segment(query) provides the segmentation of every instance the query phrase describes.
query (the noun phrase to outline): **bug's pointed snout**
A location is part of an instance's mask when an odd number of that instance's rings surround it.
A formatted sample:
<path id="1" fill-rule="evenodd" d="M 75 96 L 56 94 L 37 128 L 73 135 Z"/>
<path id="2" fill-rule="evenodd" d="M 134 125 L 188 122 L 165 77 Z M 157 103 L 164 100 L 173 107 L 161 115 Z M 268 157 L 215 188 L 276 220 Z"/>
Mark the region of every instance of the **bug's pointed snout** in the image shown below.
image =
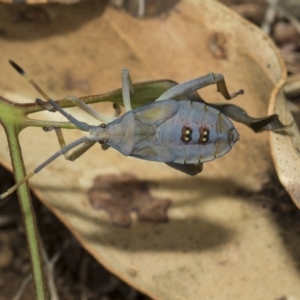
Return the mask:
<path id="1" fill-rule="evenodd" d="M 230 146 L 233 147 L 235 143 L 239 140 L 239 134 L 235 128 L 234 128 L 229 132 L 228 141 Z"/>

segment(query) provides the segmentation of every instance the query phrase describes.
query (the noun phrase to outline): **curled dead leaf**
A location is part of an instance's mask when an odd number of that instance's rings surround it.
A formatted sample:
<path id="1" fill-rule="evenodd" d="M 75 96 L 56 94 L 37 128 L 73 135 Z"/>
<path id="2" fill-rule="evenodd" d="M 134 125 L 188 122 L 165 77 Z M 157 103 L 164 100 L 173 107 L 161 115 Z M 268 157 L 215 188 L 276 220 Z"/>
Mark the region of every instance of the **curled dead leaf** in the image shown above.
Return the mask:
<path id="1" fill-rule="evenodd" d="M 296 76 L 288 79 L 288 80 L 279 90 L 272 94 L 269 110 L 270 113 L 277 113 L 284 122 L 295 123 L 291 128 L 284 132 L 280 133 L 270 133 L 270 143 L 273 160 L 275 164 L 276 170 L 281 182 L 299 209 L 300 209 L 300 186 L 299 182 L 300 174 L 300 134 L 299 130 L 300 118 L 300 109 L 299 105 L 300 95 L 300 78 Z"/>

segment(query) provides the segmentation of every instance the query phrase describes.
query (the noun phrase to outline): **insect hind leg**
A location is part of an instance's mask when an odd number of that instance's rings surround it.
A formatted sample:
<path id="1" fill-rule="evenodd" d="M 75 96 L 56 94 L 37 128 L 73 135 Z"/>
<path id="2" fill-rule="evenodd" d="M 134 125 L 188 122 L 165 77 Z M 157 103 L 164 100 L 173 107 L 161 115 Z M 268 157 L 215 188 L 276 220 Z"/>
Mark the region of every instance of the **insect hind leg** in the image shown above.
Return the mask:
<path id="1" fill-rule="evenodd" d="M 238 90 L 238 91 L 231 94 L 229 94 L 225 81 L 225 79 L 223 75 L 219 73 L 211 73 L 211 74 L 214 78 L 215 82 L 217 85 L 217 91 L 221 93 L 226 100 L 229 100 L 238 96 L 239 95 L 244 94 L 244 90 L 242 89 Z"/>
<path id="2" fill-rule="evenodd" d="M 194 79 L 184 82 L 175 86 L 168 90 L 159 97 L 156 101 L 163 100 L 171 99 L 188 94 L 192 92 L 213 84 L 217 84 L 217 91 L 221 93 L 225 99 L 229 100 L 245 92 L 242 89 L 234 93 L 230 94 L 227 88 L 223 74 L 211 73 L 207 74 L 207 75 Z"/>

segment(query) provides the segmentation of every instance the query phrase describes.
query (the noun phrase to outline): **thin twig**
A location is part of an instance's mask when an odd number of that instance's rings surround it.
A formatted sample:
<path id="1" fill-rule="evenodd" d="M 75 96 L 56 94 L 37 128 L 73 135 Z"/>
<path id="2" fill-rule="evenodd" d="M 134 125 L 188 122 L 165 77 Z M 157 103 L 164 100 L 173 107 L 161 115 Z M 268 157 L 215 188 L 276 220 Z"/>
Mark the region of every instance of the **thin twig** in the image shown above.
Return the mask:
<path id="1" fill-rule="evenodd" d="M 28 274 L 27 277 L 25 277 L 21 284 L 20 288 L 19 289 L 13 298 L 13 300 L 19 300 L 23 294 L 26 288 L 31 281 L 32 279 L 32 275 L 30 274 Z"/>
<path id="2" fill-rule="evenodd" d="M 86 284 L 87 274 L 88 257 L 85 251 L 83 254 L 83 256 L 80 269 L 80 277 L 81 295 L 81 300 L 87 300 L 88 298 L 89 291 Z"/>
<path id="3" fill-rule="evenodd" d="M 262 30 L 267 34 L 270 35 L 272 27 L 273 23 L 274 24 L 277 14 L 276 5 L 278 1 L 279 0 L 267 0 L 268 4 L 269 4 L 267 10 L 266 9 L 264 20 L 261 26 Z"/>
<path id="4" fill-rule="evenodd" d="M 278 11 L 279 12 L 290 21 L 290 22 L 295 28 L 298 32 L 300 35 L 300 23 L 298 19 L 293 14 L 289 12 L 285 9 L 279 5 L 276 4 L 275 6 Z"/>
<path id="5" fill-rule="evenodd" d="M 51 297 L 51 300 L 59 300 L 59 298 L 57 290 L 55 283 L 54 269 L 55 265 L 60 257 L 70 244 L 71 240 L 70 239 L 66 241 L 65 242 L 60 250 L 55 253 L 53 257 L 49 259 L 44 247 L 42 243 L 41 247 L 44 261 L 45 265 L 45 270 L 46 268 L 47 274 L 48 286 Z"/>
<path id="6" fill-rule="evenodd" d="M 48 286 L 51 297 L 51 300 L 59 300 L 59 298 L 55 284 L 54 275 L 54 267 L 58 260 L 61 256 L 62 254 L 70 244 L 71 240 L 67 240 L 63 245 L 61 249 L 55 253 L 55 254 L 50 261 L 45 250 L 45 248 L 42 242 L 42 238 L 41 241 L 41 249 L 44 262 L 46 271 L 47 271 Z M 32 278 L 31 274 L 27 274 L 29 275 L 23 280 L 21 285 L 15 296 L 14 295 L 13 300 L 19 300 L 23 294 L 26 288 L 32 279 Z"/>

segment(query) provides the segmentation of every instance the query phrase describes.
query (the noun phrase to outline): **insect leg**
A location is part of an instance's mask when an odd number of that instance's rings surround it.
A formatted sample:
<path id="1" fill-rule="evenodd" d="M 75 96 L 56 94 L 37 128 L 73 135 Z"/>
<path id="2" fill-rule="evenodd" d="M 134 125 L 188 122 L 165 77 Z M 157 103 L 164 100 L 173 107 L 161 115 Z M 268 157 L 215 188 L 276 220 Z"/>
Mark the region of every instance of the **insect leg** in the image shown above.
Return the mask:
<path id="1" fill-rule="evenodd" d="M 87 123 L 80 121 L 74 117 L 70 114 L 69 114 L 54 101 L 50 98 L 49 97 L 48 101 L 52 106 L 64 116 L 72 123 L 80 129 L 84 131 L 89 131 L 90 129 L 90 125 L 87 124 Z"/>
<path id="2" fill-rule="evenodd" d="M 108 117 L 99 113 L 91 107 L 86 104 L 78 98 L 75 96 L 68 96 L 63 99 L 73 100 L 71 101 L 84 111 L 92 116 L 96 119 L 106 124 L 111 122 L 120 116 L 121 112 L 121 110 L 120 106 L 114 103 L 113 105 L 114 111 L 115 109 L 114 117 Z M 83 154 L 85 152 L 91 147 L 95 144 L 95 142 L 87 141 L 83 146 L 82 144 L 82 149 L 78 149 L 71 154 L 72 155 L 66 154 L 65 157 L 68 161 L 69 160 L 73 161 Z M 62 143 L 60 142 L 65 140 L 64 139 L 60 128 L 54 128 L 61 147 L 62 148 L 65 143 L 66 142 Z M 101 146 L 103 150 L 106 150 L 110 147 L 106 144 L 102 144 Z"/>
<path id="3" fill-rule="evenodd" d="M 63 99 L 68 99 L 73 101 L 75 99 L 75 104 L 94 117 L 99 120 L 103 122 L 107 122 L 108 123 L 118 118 L 121 113 L 121 109 L 120 108 L 117 104 L 113 104 L 113 109 L 114 107 L 115 111 L 114 117 L 108 117 L 101 115 L 102 119 L 99 118 L 92 114 L 98 114 L 98 112 L 91 108 L 78 98 L 74 96 L 67 96 L 67 97 Z M 74 161 L 83 154 L 95 144 L 96 143 L 88 140 L 80 147 L 70 154 L 68 152 L 64 154 L 65 159 L 67 160 Z M 61 148 L 64 148 L 66 145 L 61 128 L 57 127 L 53 127 L 55 128 L 45 128 L 46 130 L 50 130 L 54 129 Z M 102 150 L 106 150 L 111 147 L 106 144 L 101 144 Z M 47 109 L 49 110 L 43 102 L 38 99 L 37 98 L 37 102 L 41 105 L 42 105 Z M 89 109 L 91 109 L 92 113 L 89 113 Z M 88 111 L 85 109 L 88 108 Z"/>
<path id="4" fill-rule="evenodd" d="M 31 172 L 24 177 L 13 186 L 4 193 L 0 195 L 0 200 L 3 199 L 15 191 L 20 185 L 24 183 L 40 171 L 45 167 L 52 162 L 61 155 L 65 153 L 79 145 L 85 143 L 88 139 L 89 138 L 85 136 L 71 143 L 65 147 L 54 154 Z"/>
<path id="5" fill-rule="evenodd" d="M 75 150 L 74 150 L 70 155 L 68 151 L 64 153 L 63 154 L 66 160 L 73 161 L 74 161 L 78 158 L 94 145 L 96 142 L 88 140 L 87 140 L 82 144 Z M 57 127 L 52 128 L 54 129 L 61 149 L 65 148 L 66 146 L 65 140 L 62 132 L 61 128 Z"/>
<path id="6" fill-rule="evenodd" d="M 191 80 L 185 82 L 173 87 L 161 95 L 156 101 L 161 100 L 173 99 L 179 96 L 181 96 L 197 90 L 212 84 L 217 84 L 217 91 L 223 95 L 225 99 L 229 100 L 239 95 L 244 93 L 244 91 L 240 90 L 232 94 L 229 94 L 225 82 L 223 74 L 211 73 L 207 74 L 207 75 Z"/>
<path id="7" fill-rule="evenodd" d="M 229 94 L 229 93 L 226 86 L 225 80 L 223 74 L 217 73 L 211 73 L 213 77 L 214 76 L 216 84 L 217 84 L 217 91 L 221 93 L 226 100 L 230 100 L 230 99 L 234 98 L 239 95 L 244 94 L 244 90 L 242 89 L 238 90 L 238 91 L 231 94 Z"/>
<path id="8" fill-rule="evenodd" d="M 126 112 L 130 111 L 132 110 L 130 98 L 130 94 L 134 94 L 134 89 L 132 83 L 132 81 L 130 75 L 129 70 L 125 68 L 125 69 L 122 70 L 122 92 L 123 100 Z"/>
<path id="9" fill-rule="evenodd" d="M 100 113 L 85 103 L 77 97 L 72 95 L 73 96 L 67 96 L 62 99 L 65 100 L 70 100 L 77 106 L 88 114 L 95 118 L 96 119 L 106 124 L 116 119 L 116 117 L 108 117 Z"/>
<path id="10" fill-rule="evenodd" d="M 74 161 L 75 160 L 84 153 L 96 143 L 88 140 L 83 144 L 80 147 L 70 154 L 68 152 L 64 153 L 63 154 L 66 160 Z M 62 130 L 60 127 L 56 127 L 52 126 L 54 127 L 46 127 L 45 126 L 44 131 L 48 131 L 55 130 L 56 135 L 61 149 L 62 149 L 67 146 L 63 135 Z M 42 106 L 49 111 L 52 111 L 53 107 L 47 102 L 45 102 L 40 99 L 36 99 L 37 103 Z"/>
<path id="11" fill-rule="evenodd" d="M 165 163 L 169 166 L 175 169 L 187 174 L 191 176 L 194 176 L 202 172 L 203 168 L 203 164 L 201 163 L 194 165 L 196 164 L 181 164 L 170 162 L 172 163 Z"/>
<path id="12" fill-rule="evenodd" d="M 121 113 L 121 109 L 119 105 L 115 103 L 114 102 L 113 107 L 115 111 L 114 117 L 117 118 L 119 117 Z"/>

